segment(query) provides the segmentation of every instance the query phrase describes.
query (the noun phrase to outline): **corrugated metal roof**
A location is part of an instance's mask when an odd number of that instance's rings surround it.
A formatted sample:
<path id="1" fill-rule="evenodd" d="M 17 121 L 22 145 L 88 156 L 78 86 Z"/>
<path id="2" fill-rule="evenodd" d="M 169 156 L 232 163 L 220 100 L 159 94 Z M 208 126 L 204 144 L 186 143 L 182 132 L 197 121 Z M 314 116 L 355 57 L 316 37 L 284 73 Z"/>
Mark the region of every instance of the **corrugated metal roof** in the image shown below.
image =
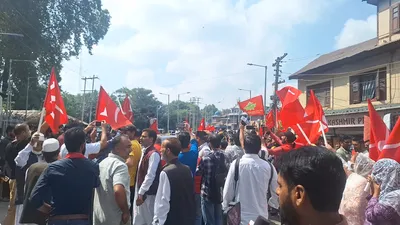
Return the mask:
<path id="1" fill-rule="evenodd" d="M 325 54 L 316 59 L 295 73 L 289 76 L 290 79 L 296 79 L 297 76 L 310 71 L 319 67 L 348 58 L 352 57 L 363 52 L 371 50 L 377 48 L 378 39 L 377 38 L 373 38 L 373 39 L 354 45 L 341 49 L 335 51 L 330 53 Z"/>
<path id="2" fill-rule="evenodd" d="M 326 110 L 325 113 L 326 116 L 342 115 L 347 114 L 359 113 L 363 113 L 368 112 L 368 107 L 366 106 L 362 107 L 352 108 L 337 110 Z M 378 111 L 393 109 L 400 109 L 400 104 L 383 104 L 381 105 L 374 105 L 375 109 Z"/>

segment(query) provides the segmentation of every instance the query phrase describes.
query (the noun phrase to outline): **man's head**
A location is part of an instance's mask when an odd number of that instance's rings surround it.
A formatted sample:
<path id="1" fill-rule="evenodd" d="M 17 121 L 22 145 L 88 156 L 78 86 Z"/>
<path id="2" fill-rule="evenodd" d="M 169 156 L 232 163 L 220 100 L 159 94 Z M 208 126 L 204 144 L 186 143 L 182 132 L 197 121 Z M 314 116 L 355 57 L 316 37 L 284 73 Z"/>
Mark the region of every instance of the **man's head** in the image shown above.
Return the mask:
<path id="1" fill-rule="evenodd" d="M 228 144 L 228 143 L 224 138 L 221 142 L 221 146 L 220 146 L 222 150 L 225 150 L 227 148 Z"/>
<path id="2" fill-rule="evenodd" d="M 131 144 L 130 137 L 127 135 L 122 135 L 115 137 L 112 141 L 112 145 L 114 146 L 112 152 L 116 155 L 120 156 L 121 158 L 126 159 L 128 158 L 131 151 Z"/>
<path id="3" fill-rule="evenodd" d="M 142 132 L 141 138 L 140 141 L 143 147 L 147 148 L 148 147 L 155 144 L 157 138 L 157 134 L 154 130 L 150 129 L 144 129 Z"/>
<path id="4" fill-rule="evenodd" d="M 178 138 L 181 144 L 182 149 L 185 149 L 189 148 L 190 140 L 190 134 L 187 132 L 181 132 L 178 134 Z"/>
<path id="5" fill-rule="evenodd" d="M 64 134 L 64 142 L 67 149 L 69 153 L 73 152 L 85 154 L 86 140 L 86 134 L 82 128 L 78 127 L 74 127 L 72 128 L 67 130 Z"/>
<path id="6" fill-rule="evenodd" d="M 125 131 L 124 133 L 128 136 L 130 140 L 134 140 L 135 138 L 136 133 L 137 131 L 136 127 L 134 125 L 130 125 L 130 126 L 125 127 L 124 131 Z"/>
<path id="7" fill-rule="evenodd" d="M 168 162 L 173 159 L 177 158 L 182 149 L 180 141 L 179 142 L 178 138 L 169 138 L 165 140 L 164 140 L 161 145 L 161 152 L 163 160 L 165 160 Z"/>
<path id="8" fill-rule="evenodd" d="M 364 145 L 364 141 L 362 139 L 354 138 L 352 140 L 352 144 L 354 148 L 355 151 L 358 152 L 363 152 L 365 148 Z"/>
<path id="9" fill-rule="evenodd" d="M 245 134 L 244 143 L 244 149 L 245 153 L 250 154 L 258 154 L 261 148 L 261 139 L 256 133 L 252 132 L 248 132 Z"/>
<path id="10" fill-rule="evenodd" d="M 216 134 L 211 134 L 209 137 L 209 143 L 211 148 L 214 149 L 219 149 L 221 144 L 222 137 L 220 135 Z"/>
<path id="11" fill-rule="evenodd" d="M 11 138 L 11 139 L 15 138 L 14 131 L 14 126 L 10 125 L 8 127 L 7 125 L 6 132 L 7 137 Z"/>
<path id="12" fill-rule="evenodd" d="M 301 221 L 306 222 L 313 219 L 321 213 L 337 213 L 340 205 L 346 181 L 346 177 L 341 160 L 333 152 L 329 151 L 322 147 L 312 146 L 308 146 L 283 154 L 280 158 L 278 163 L 280 167 L 278 178 L 278 185 L 277 192 L 278 193 L 282 219 L 289 224 L 297 224 Z"/>
<path id="13" fill-rule="evenodd" d="M 350 151 L 350 149 L 352 142 L 352 138 L 350 136 L 344 135 L 340 137 L 340 140 L 341 148 L 342 146 L 345 150 Z"/>
<path id="14" fill-rule="evenodd" d="M 14 133 L 17 140 L 19 141 L 28 139 L 30 136 L 31 135 L 30 130 L 28 125 L 24 123 L 20 124 L 17 124 L 14 129 Z"/>
<path id="15" fill-rule="evenodd" d="M 207 142 L 207 138 L 208 136 L 206 132 L 202 131 L 197 131 L 196 134 L 196 139 L 197 141 L 200 145 Z"/>
<path id="16" fill-rule="evenodd" d="M 282 142 L 285 143 L 292 143 L 296 140 L 296 136 L 292 131 L 288 130 L 289 131 L 284 132 L 281 137 Z"/>
<path id="17" fill-rule="evenodd" d="M 37 132 L 33 134 L 31 138 L 33 139 L 31 140 L 35 139 L 35 145 L 33 146 L 33 150 L 36 152 L 41 152 L 43 147 L 43 144 L 45 140 L 45 138 L 44 134 L 40 133 L 41 132 Z"/>
<path id="18" fill-rule="evenodd" d="M 44 158 L 47 163 L 51 163 L 57 160 L 59 155 L 60 149 L 60 145 L 58 140 L 53 138 L 48 138 L 50 139 L 46 139 L 43 143 L 42 153 Z"/>

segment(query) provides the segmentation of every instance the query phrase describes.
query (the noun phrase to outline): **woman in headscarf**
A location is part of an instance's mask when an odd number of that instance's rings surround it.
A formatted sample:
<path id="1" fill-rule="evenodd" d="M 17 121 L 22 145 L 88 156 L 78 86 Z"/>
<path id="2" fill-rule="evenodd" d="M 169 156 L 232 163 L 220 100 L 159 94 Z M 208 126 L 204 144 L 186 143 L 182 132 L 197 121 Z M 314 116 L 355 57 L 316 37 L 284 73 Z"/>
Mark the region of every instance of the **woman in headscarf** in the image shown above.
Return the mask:
<path id="1" fill-rule="evenodd" d="M 370 182 L 371 186 L 371 192 L 372 196 L 369 201 L 365 213 L 366 219 L 364 224 L 367 225 L 400 225 L 400 164 L 395 161 L 391 159 L 382 159 L 377 161 L 373 167 L 372 175 L 368 178 Z"/>
<path id="2" fill-rule="evenodd" d="M 365 187 L 368 182 L 367 178 L 369 174 L 371 174 L 372 169 L 375 162 L 366 156 L 362 154 L 358 154 L 355 159 L 354 163 L 351 168 L 352 172 L 348 177 L 343 195 L 342 201 L 339 209 L 339 213 L 345 216 L 349 225 L 362 225 L 365 220 L 365 210 L 367 206 L 368 202 L 366 199 L 370 192 L 364 191 Z"/>

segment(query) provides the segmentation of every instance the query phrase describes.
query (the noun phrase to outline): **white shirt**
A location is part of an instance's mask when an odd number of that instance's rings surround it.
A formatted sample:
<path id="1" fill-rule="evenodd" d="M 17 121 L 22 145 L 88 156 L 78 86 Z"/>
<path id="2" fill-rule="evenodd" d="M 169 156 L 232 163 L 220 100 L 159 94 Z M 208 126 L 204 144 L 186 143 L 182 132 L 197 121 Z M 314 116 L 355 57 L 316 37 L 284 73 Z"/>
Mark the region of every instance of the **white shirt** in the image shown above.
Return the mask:
<path id="1" fill-rule="evenodd" d="M 163 171 L 161 171 L 159 180 L 159 184 L 155 200 L 154 215 L 153 221 L 153 225 L 163 225 L 165 222 L 167 218 L 168 213 L 170 209 L 170 198 L 171 192 L 169 180 L 167 174 Z M 158 223 L 155 222 L 158 221 Z"/>
<path id="2" fill-rule="evenodd" d="M 149 159 L 148 169 L 143 182 L 138 192 L 138 194 L 143 195 L 148 191 L 154 180 L 155 179 L 158 166 L 161 160 L 160 155 L 155 153 L 152 153 Z M 143 148 L 142 151 L 142 155 L 141 159 L 139 163 L 139 169 L 144 156 L 144 154 L 147 148 Z"/>
<path id="3" fill-rule="evenodd" d="M 101 145 L 100 142 L 97 142 L 93 143 L 86 143 L 85 157 L 88 158 L 90 154 L 95 154 L 99 153 L 101 149 Z M 68 153 L 68 149 L 67 151 L 65 144 L 63 144 L 60 149 L 60 151 L 59 155 L 61 159 L 64 159 Z"/>
<path id="4" fill-rule="evenodd" d="M 30 144 L 28 144 L 23 150 L 19 152 L 17 156 L 14 160 L 16 164 L 16 166 L 21 167 L 21 168 L 25 166 L 26 165 L 29 158 L 30 153 L 33 152 L 33 146 Z M 42 155 L 41 154 L 37 154 L 38 158 L 38 162 L 44 162 L 44 159 Z"/>
<path id="5" fill-rule="evenodd" d="M 234 178 L 235 164 L 236 160 L 233 161 L 229 169 L 223 192 L 223 204 L 222 202 L 223 209 L 226 209 L 235 197 L 235 201 L 239 201 L 241 205 L 241 220 L 242 224 L 248 224 L 250 220 L 256 220 L 259 215 L 268 218 L 268 204 L 278 210 L 279 206 L 278 197 L 276 193 L 277 183 L 277 173 L 274 167 L 272 165 L 273 172 L 273 176 L 270 187 L 268 187 L 271 172 L 271 168 L 269 163 L 263 160 L 256 154 L 246 154 L 240 159 L 239 170 L 239 177 L 235 194 L 234 187 Z M 271 189 L 271 198 L 267 200 L 268 189 Z"/>
<path id="6" fill-rule="evenodd" d="M 199 145 L 199 158 L 201 158 L 209 154 L 211 151 L 207 143 L 203 143 L 200 147 Z"/>

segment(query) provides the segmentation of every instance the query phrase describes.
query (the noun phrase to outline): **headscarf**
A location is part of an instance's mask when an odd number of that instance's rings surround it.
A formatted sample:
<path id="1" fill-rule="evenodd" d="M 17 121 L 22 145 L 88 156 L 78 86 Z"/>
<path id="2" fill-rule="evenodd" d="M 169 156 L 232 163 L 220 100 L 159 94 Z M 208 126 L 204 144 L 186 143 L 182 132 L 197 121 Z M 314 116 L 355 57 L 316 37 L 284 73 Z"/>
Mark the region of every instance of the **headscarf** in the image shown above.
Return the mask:
<path id="1" fill-rule="evenodd" d="M 354 172 L 364 177 L 364 178 L 368 178 L 366 177 L 371 174 L 373 167 L 375 162 L 366 155 L 364 154 L 358 154 L 354 165 Z"/>
<path id="2" fill-rule="evenodd" d="M 375 180 L 380 186 L 381 192 L 380 191 L 379 202 L 380 204 L 394 208 L 400 216 L 400 200 L 399 202 L 400 196 L 400 164 L 394 160 L 385 158 L 377 161 L 373 167 L 372 175 Z"/>

